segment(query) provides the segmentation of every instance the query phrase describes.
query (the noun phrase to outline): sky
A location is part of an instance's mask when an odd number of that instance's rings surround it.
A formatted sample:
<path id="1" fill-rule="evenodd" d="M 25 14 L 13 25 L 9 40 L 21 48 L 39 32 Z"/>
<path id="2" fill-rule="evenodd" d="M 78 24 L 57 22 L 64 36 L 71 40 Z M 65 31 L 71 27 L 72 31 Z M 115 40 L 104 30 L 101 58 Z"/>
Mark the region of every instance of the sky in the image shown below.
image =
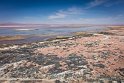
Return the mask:
<path id="1" fill-rule="evenodd" d="M 0 23 L 25 23 L 42 24 L 46 23 L 49 24 L 124 24 L 124 0 L 0 0 Z"/>

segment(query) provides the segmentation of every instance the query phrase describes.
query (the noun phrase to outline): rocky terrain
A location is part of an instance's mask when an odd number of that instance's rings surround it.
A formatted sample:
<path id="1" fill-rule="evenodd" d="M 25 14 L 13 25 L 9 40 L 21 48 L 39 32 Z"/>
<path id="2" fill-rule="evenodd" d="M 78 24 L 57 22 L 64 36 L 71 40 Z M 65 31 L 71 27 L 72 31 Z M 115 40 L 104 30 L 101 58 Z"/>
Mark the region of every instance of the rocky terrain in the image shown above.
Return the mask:
<path id="1" fill-rule="evenodd" d="M 109 29 L 111 30 L 93 33 L 80 32 L 75 34 L 74 36 L 70 37 L 52 39 L 47 41 L 28 44 L 16 44 L 18 45 L 10 44 L 1 44 L 0 47 L 0 83 L 124 83 L 124 32 L 124 27 L 114 27 Z"/>

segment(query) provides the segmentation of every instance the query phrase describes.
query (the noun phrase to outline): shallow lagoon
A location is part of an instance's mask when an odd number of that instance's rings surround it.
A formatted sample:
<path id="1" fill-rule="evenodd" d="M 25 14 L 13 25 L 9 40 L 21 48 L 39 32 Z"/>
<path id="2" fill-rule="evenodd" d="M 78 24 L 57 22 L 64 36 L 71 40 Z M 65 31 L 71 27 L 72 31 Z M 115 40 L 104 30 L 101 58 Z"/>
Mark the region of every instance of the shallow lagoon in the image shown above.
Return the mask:
<path id="1" fill-rule="evenodd" d="M 72 28 L 66 27 L 68 28 L 65 27 L 61 28 L 63 27 L 53 28 L 54 27 L 47 28 L 49 27 L 45 28 L 40 27 L 34 28 L 29 29 L 25 27 L 26 28 L 21 28 L 17 29 L 13 28 L 0 28 L 0 35 L 4 35 L 5 36 L 10 35 L 8 36 L 13 35 L 42 35 L 47 34 L 45 35 L 50 34 L 61 34 L 65 33 L 63 34 L 68 33 L 82 31 L 99 31 L 105 29 L 105 27 L 101 26 L 94 26 L 90 27 L 84 27 L 76 28 Z"/>
<path id="2" fill-rule="evenodd" d="M 50 38 L 57 36 L 64 35 L 69 35 L 74 32 L 84 31 L 89 32 L 100 31 L 106 29 L 106 27 L 104 26 L 89 26 L 91 27 L 87 26 L 88 27 L 84 26 L 86 27 L 75 28 L 65 27 L 61 28 L 63 27 L 57 27 L 59 28 L 55 27 L 56 28 L 52 27 L 47 28 L 49 27 L 42 27 L 28 28 L 24 27 L 26 28 L 22 27 L 24 28 L 6 28 L 8 27 L 4 28 L 0 28 L 0 36 L 11 36 L 20 35 L 31 36 L 26 39 L 21 40 L 7 41 L 0 41 L 0 43 L 20 43 L 31 42 L 40 41 Z"/>

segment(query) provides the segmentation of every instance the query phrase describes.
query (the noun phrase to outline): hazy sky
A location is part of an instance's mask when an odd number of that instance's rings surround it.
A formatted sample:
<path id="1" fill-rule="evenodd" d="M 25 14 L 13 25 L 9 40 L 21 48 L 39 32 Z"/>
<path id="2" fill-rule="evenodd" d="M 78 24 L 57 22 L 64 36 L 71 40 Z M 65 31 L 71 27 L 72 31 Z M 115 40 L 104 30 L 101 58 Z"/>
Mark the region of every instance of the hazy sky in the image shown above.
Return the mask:
<path id="1" fill-rule="evenodd" d="M 0 23 L 16 22 L 17 23 L 74 23 L 91 24 L 124 24 L 124 0 L 0 0 Z"/>

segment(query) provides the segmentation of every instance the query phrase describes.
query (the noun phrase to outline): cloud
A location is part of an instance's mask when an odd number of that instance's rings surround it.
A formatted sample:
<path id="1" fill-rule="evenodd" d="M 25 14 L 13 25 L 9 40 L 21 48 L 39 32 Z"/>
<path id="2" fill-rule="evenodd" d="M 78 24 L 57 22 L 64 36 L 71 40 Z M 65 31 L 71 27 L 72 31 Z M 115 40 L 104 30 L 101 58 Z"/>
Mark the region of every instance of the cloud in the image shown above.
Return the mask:
<path id="1" fill-rule="evenodd" d="M 87 9 L 95 7 L 100 5 L 108 1 L 109 0 L 95 0 L 87 4 L 87 7 L 84 9 Z"/>
<path id="2" fill-rule="evenodd" d="M 55 15 L 51 15 L 47 18 L 49 19 L 53 19 L 64 18 L 66 17 L 66 15 L 61 13 L 56 13 Z"/>
<path id="3" fill-rule="evenodd" d="M 95 0 L 93 1 L 88 3 L 86 7 L 84 8 L 71 7 L 65 10 L 59 10 L 55 13 L 52 15 L 48 16 L 48 19 L 60 19 L 68 17 L 66 16 L 76 15 L 83 14 L 85 10 L 86 12 L 88 8 L 89 10 L 90 8 L 98 6 L 106 2 L 108 0 Z"/>
<path id="4" fill-rule="evenodd" d="M 48 19 L 57 19 L 64 18 L 68 16 L 73 15 L 82 14 L 83 12 L 84 11 L 80 8 L 74 7 L 70 7 L 72 8 L 68 8 L 67 10 L 58 10 L 55 14 L 48 16 Z"/>
<path id="5" fill-rule="evenodd" d="M 58 12 L 69 15 L 70 13 L 70 15 L 75 14 L 80 14 L 84 11 L 80 8 L 74 7 L 70 7 L 72 8 L 68 8 L 67 10 L 61 10 Z"/>

